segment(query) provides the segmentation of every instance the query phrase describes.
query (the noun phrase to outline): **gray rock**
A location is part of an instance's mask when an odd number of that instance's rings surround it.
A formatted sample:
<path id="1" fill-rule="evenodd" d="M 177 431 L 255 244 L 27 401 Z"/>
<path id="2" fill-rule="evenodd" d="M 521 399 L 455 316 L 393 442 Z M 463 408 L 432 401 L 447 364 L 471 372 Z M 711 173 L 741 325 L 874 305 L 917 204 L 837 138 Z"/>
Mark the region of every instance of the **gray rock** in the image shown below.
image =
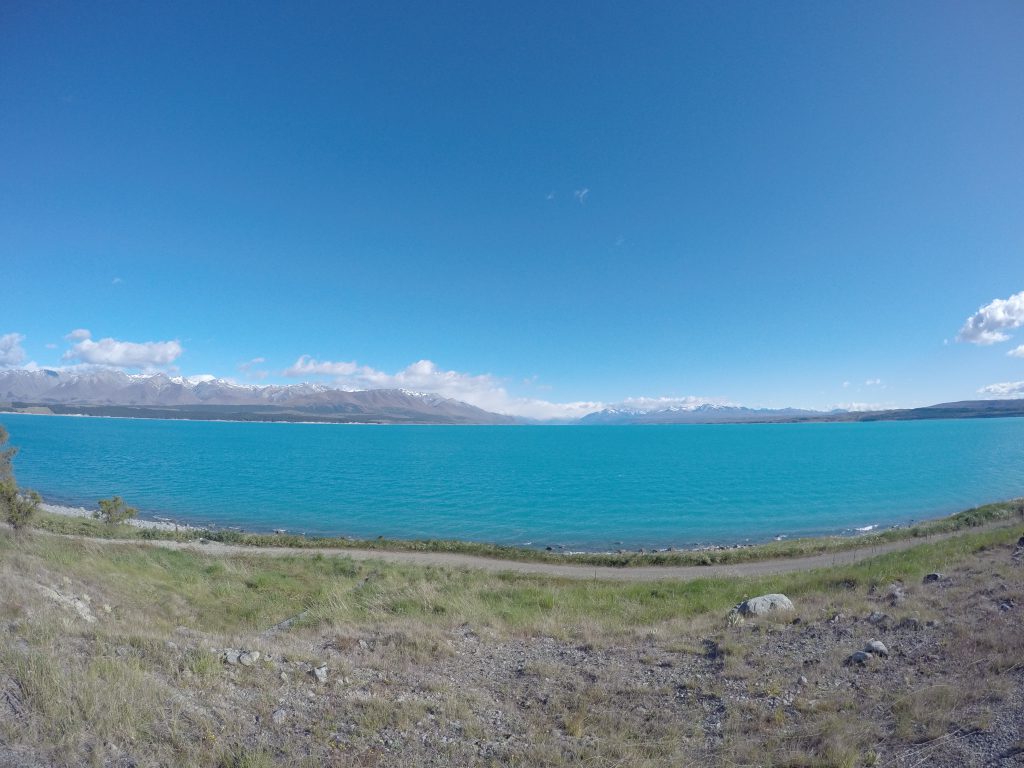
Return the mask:
<path id="1" fill-rule="evenodd" d="M 235 665 L 239 663 L 240 656 L 241 652 L 235 649 L 225 649 L 222 655 L 222 660 L 229 665 Z"/>
<path id="2" fill-rule="evenodd" d="M 867 622 L 877 626 L 881 626 L 887 624 L 890 617 L 886 614 L 876 611 L 872 611 L 866 618 Z"/>
<path id="3" fill-rule="evenodd" d="M 919 619 L 912 617 L 906 617 L 901 620 L 897 626 L 897 629 L 905 630 L 918 631 L 921 627 L 921 623 Z"/>
<path id="4" fill-rule="evenodd" d="M 943 574 L 937 572 L 933 572 L 924 576 L 923 583 L 930 583 L 939 581 L 943 578 Z"/>
<path id="5" fill-rule="evenodd" d="M 888 649 L 880 640 L 872 639 L 864 647 L 864 652 L 874 655 L 885 657 L 888 657 L 889 653 Z"/>
<path id="6" fill-rule="evenodd" d="M 238 655 L 238 663 L 247 667 L 251 667 L 257 663 L 261 655 L 259 651 L 244 651 Z"/>
<path id="7" fill-rule="evenodd" d="M 794 610 L 793 604 L 788 597 L 782 594 L 767 594 L 746 600 L 733 609 L 743 616 L 762 616 L 773 612 L 790 611 Z"/>
<path id="8" fill-rule="evenodd" d="M 872 657 L 872 654 L 864 651 L 856 651 L 847 658 L 845 662 L 846 665 L 863 665 L 870 661 Z"/>
<path id="9" fill-rule="evenodd" d="M 313 669 L 311 673 L 318 683 L 326 683 L 328 674 L 328 670 L 326 665 L 322 665 Z"/>
<path id="10" fill-rule="evenodd" d="M 806 676 L 801 675 L 798 679 L 797 682 L 799 686 L 803 687 L 808 685 L 808 680 Z"/>
<path id="11" fill-rule="evenodd" d="M 282 708 L 279 708 L 274 710 L 271 716 L 271 721 L 276 725 L 281 725 L 285 723 L 288 717 L 288 713 L 286 709 Z"/>

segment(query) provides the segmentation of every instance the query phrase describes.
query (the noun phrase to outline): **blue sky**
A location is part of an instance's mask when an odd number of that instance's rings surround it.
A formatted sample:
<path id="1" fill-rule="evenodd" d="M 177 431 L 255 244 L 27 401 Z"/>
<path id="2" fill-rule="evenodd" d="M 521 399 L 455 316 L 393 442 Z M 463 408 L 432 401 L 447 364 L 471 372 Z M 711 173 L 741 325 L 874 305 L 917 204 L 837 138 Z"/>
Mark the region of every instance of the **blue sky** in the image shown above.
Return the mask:
<path id="1" fill-rule="evenodd" d="M 9 3 L 0 6 L 0 361 L 9 366 L 111 364 L 265 383 L 315 379 L 352 387 L 406 385 L 530 415 L 570 413 L 631 398 L 701 398 L 760 406 L 916 405 L 996 393 L 1024 395 L 1024 357 L 1007 354 L 1024 342 L 1024 4 L 1018 3 L 514 3 Z M 957 340 L 969 316 L 996 300 L 969 329 Z"/>

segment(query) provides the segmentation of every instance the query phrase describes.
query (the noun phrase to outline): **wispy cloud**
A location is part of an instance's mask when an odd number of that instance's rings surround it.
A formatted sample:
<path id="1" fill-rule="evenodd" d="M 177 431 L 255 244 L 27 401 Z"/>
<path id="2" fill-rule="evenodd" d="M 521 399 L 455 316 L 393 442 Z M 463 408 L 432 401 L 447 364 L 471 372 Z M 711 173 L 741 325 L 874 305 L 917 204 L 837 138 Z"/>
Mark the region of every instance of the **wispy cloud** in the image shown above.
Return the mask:
<path id="1" fill-rule="evenodd" d="M 1017 381 L 1015 382 L 1005 382 L 993 384 L 983 387 L 977 391 L 981 394 L 995 397 L 1008 398 L 1013 398 L 1024 397 L 1024 381 Z"/>
<path id="2" fill-rule="evenodd" d="M 119 285 L 124 283 L 125 281 L 120 277 L 115 276 L 112 281 L 113 286 L 114 285 Z"/>
<path id="3" fill-rule="evenodd" d="M 0 366 L 16 366 L 22 363 L 26 357 L 26 353 L 20 343 L 25 339 L 24 335 L 17 333 L 8 333 L 0 336 Z"/>
<path id="4" fill-rule="evenodd" d="M 864 381 L 865 386 L 878 386 L 882 385 L 882 380 L 879 378 L 871 378 L 873 379 L 868 379 Z"/>
<path id="5" fill-rule="evenodd" d="M 1024 358 L 1024 345 L 1021 345 L 1007 352 L 1008 356 Z"/>
<path id="6" fill-rule="evenodd" d="M 996 299 L 982 307 L 965 321 L 956 338 L 959 341 L 982 345 L 988 345 L 1008 340 L 1011 336 L 1003 331 L 1021 327 L 1024 323 L 1024 290 L 1005 299 Z"/>
<path id="7" fill-rule="evenodd" d="M 589 188 L 585 187 L 574 191 L 574 195 L 581 205 L 585 204 L 588 196 L 590 192 Z"/>
<path id="8" fill-rule="evenodd" d="M 91 333 L 85 329 L 76 329 L 66 336 L 67 340 L 76 342 L 63 354 L 62 359 L 90 364 L 119 367 L 148 369 L 164 367 L 174 362 L 182 354 L 183 349 L 177 340 L 167 341 L 130 342 L 117 340 L 108 337 L 96 341 L 91 338 Z"/>
<path id="9" fill-rule="evenodd" d="M 256 368 L 256 366 L 262 365 L 267 361 L 262 357 L 256 357 L 242 363 L 238 364 L 237 369 L 245 376 L 250 379 L 259 380 L 267 379 L 268 371 Z"/>
<path id="10" fill-rule="evenodd" d="M 605 407 L 599 402 L 581 402 L 557 403 L 539 399 L 512 396 L 506 389 L 501 379 L 489 374 L 473 374 L 440 368 L 431 360 L 420 360 L 394 373 L 389 373 L 355 362 L 319 360 L 304 354 L 282 374 L 291 378 L 318 376 L 330 377 L 338 387 L 349 389 L 397 388 L 429 393 L 462 401 L 493 412 L 542 420 L 576 418 Z"/>

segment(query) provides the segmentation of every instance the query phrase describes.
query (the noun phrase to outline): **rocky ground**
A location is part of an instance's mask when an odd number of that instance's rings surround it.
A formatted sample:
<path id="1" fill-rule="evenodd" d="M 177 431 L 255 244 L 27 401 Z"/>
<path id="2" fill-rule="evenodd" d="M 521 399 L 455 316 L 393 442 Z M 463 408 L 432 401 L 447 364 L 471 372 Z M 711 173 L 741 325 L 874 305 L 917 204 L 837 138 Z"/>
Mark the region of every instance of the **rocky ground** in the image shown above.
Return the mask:
<path id="1" fill-rule="evenodd" d="M 309 622 L 306 614 L 223 644 L 224 635 L 185 625 L 166 634 L 101 630 L 119 619 L 116 588 L 95 596 L 51 566 L 4 576 L 9 598 L 0 628 L 0 766 L 154 765 L 557 766 L 763 765 L 1024 766 L 1024 546 L 985 547 L 939 573 L 912 581 L 839 583 L 760 617 L 722 611 L 608 632 L 597 618 L 568 632 L 523 631 L 489 622 L 421 622 L 388 615 L 359 624 Z M 43 700 L 46 676 L 121 682 L 126 700 L 121 711 L 98 691 L 76 707 Z M 99 718 L 95 732 L 62 724 L 60 717 Z"/>

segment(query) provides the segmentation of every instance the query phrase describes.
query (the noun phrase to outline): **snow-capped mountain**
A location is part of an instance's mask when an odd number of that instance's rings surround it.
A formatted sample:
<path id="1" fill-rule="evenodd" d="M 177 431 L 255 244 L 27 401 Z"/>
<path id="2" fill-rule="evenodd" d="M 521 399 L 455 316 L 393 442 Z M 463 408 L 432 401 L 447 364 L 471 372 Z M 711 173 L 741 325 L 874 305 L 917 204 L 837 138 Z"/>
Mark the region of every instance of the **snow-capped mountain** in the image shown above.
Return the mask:
<path id="1" fill-rule="evenodd" d="M 489 424 L 514 422 L 511 418 L 488 412 L 466 403 L 432 394 L 393 389 L 346 391 L 315 383 L 301 383 L 290 385 L 247 385 L 207 376 L 191 377 L 171 377 L 164 374 L 127 374 L 119 370 L 106 368 L 88 368 L 77 370 L 0 370 L 0 403 L 32 405 L 61 412 L 100 413 L 107 415 L 162 415 L 177 418 L 282 418 L 293 420 L 308 418 L 337 421 L 381 421 L 411 423 L 444 423 Z"/>
<path id="2" fill-rule="evenodd" d="M 634 406 L 627 404 L 611 407 L 587 415 L 580 420 L 580 424 L 622 424 L 731 423 L 793 420 L 825 416 L 824 412 L 788 408 L 780 409 L 753 409 L 740 406 L 701 402 L 684 402 L 668 405 L 658 404 L 647 406 Z"/>

